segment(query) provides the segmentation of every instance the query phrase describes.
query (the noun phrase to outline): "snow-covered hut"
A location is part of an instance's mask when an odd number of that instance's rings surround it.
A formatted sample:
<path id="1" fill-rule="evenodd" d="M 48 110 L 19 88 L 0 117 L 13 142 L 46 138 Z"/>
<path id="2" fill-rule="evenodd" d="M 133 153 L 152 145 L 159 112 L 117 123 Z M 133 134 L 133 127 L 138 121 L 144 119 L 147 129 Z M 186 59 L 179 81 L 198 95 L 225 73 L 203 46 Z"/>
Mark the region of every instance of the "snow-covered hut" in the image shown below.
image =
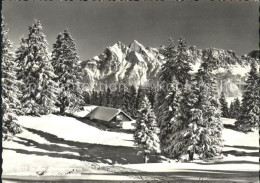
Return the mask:
<path id="1" fill-rule="evenodd" d="M 133 127 L 133 123 L 135 123 L 135 122 L 131 117 L 121 110 L 119 109 L 99 106 L 94 109 L 88 114 L 86 116 L 89 120 L 96 121 L 101 123 L 107 126 L 111 127 L 116 128 L 116 127 L 127 128 L 131 129 Z"/>

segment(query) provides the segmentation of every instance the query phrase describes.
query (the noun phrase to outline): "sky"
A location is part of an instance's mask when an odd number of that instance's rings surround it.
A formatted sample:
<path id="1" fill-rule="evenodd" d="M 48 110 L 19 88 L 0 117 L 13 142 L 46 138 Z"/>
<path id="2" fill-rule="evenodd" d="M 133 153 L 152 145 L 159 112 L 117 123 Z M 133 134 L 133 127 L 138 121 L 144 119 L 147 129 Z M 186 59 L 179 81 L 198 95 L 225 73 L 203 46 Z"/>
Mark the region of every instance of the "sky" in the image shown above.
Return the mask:
<path id="1" fill-rule="evenodd" d="M 106 47 L 111 46 L 118 41 L 120 41 L 128 45 L 136 40 L 146 46 L 158 47 L 167 44 L 169 38 L 177 39 L 182 36 L 185 38 L 189 45 L 194 45 L 200 48 L 207 48 L 212 47 L 232 50 L 236 52 L 240 55 L 245 54 L 255 49 L 258 49 L 259 35 L 258 30 L 259 2 L 237 2 L 201 1 L 195 2 L 187 1 L 183 2 L 171 1 L 151 1 L 125 2 L 117 1 L 115 2 L 93 1 L 15 1 L 8 0 L 2 2 L 2 13 L 9 29 L 9 37 L 15 48 L 19 45 L 19 38 L 23 35 L 28 36 L 28 27 L 37 19 L 42 23 L 43 31 L 47 38 L 49 45 L 49 51 L 52 52 L 52 44 L 56 41 L 57 34 L 68 28 L 77 45 L 77 50 L 81 60 L 86 60 L 98 55 L 104 51 Z"/>

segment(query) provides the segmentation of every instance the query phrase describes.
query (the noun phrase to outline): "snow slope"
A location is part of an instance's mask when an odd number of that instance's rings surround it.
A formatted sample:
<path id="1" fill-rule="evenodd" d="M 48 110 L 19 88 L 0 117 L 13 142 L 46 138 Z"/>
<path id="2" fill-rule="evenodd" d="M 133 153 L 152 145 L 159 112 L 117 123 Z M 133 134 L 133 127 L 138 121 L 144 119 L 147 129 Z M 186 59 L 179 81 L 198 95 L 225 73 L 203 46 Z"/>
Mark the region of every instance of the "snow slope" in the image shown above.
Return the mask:
<path id="1" fill-rule="evenodd" d="M 228 127 L 226 127 L 223 132 L 224 145 L 223 152 L 224 155 L 222 159 L 214 160 L 206 162 L 196 160 L 192 162 L 180 163 L 173 161 L 170 163 L 137 164 L 132 164 L 122 165 L 123 167 L 128 168 L 136 169 L 143 172 L 153 172 L 153 176 L 158 178 L 163 177 L 168 177 L 167 180 L 171 179 L 176 180 L 177 176 L 179 181 L 183 180 L 202 180 L 206 181 L 209 180 L 215 182 L 257 182 L 259 175 L 259 135 L 257 130 L 254 131 L 247 134 L 233 130 Z M 229 126 L 233 126 L 235 121 L 234 119 L 222 118 L 223 124 Z"/>
<path id="2" fill-rule="evenodd" d="M 224 142 L 223 157 L 219 159 L 205 162 L 197 160 L 189 163 L 164 160 L 160 158 L 151 157 L 148 164 L 143 164 L 143 158 L 141 155 L 137 156 L 137 152 L 134 147 L 133 134 L 126 131 L 114 130 L 108 132 L 106 127 L 97 125 L 92 122 L 66 116 L 49 115 L 38 117 L 22 116 L 18 118 L 18 123 L 23 126 L 23 132 L 15 137 L 13 141 L 3 141 L 3 175 L 8 177 L 17 175 L 24 176 L 36 176 L 40 179 L 39 174 L 42 173 L 46 176 L 63 176 L 67 175 L 80 177 L 80 179 L 99 179 L 97 175 L 101 175 L 100 179 L 105 179 L 107 174 L 107 179 L 118 181 L 118 179 L 125 180 L 151 179 L 162 180 L 198 180 L 198 178 L 203 177 L 207 180 L 228 180 L 235 182 L 248 182 L 248 180 L 253 182 L 258 178 L 259 164 L 259 137 L 257 131 L 246 134 L 234 130 L 234 119 L 222 119 L 225 126 L 223 133 Z M 93 168 L 94 164 L 98 164 L 100 168 Z M 111 168 L 113 171 L 106 172 Z M 125 168 L 123 169 L 117 167 Z"/>
<path id="3" fill-rule="evenodd" d="M 103 179 L 108 172 L 96 169 L 91 167 L 93 164 L 97 163 L 106 165 L 111 164 L 133 162 L 140 162 L 140 158 L 136 158 L 136 152 L 133 147 L 133 137 L 130 133 L 107 131 L 105 127 L 99 126 L 87 121 L 80 121 L 73 117 L 53 115 L 46 115 L 41 117 L 21 116 L 18 118 L 18 122 L 23 128 L 23 132 L 14 137 L 13 141 L 3 141 L 3 151 L 2 155 L 3 159 L 3 175 L 7 176 L 38 176 L 39 172 L 43 171 L 45 176 L 62 176 L 64 175 L 79 176 L 76 174 L 84 172 L 93 173 L 93 175 L 83 175 L 87 179 L 97 179 L 94 173 L 104 174 Z M 111 175 L 107 177 L 107 179 L 118 180 L 116 179 L 131 180 L 139 180 L 123 176 L 119 177 Z"/>

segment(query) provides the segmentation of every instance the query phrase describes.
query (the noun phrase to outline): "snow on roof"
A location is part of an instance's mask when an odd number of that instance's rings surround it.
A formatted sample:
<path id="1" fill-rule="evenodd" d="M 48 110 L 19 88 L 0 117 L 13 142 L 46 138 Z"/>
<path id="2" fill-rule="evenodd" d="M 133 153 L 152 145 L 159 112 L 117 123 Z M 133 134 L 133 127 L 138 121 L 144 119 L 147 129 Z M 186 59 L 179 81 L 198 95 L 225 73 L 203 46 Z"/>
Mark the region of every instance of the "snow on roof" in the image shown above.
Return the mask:
<path id="1" fill-rule="evenodd" d="M 92 118 L 97 120 L 106 121 L 108 122 L 114 118 L 117 114 L 121 113 L 125 115 L 125 116 L 131 120 L 133 120 L 132 118 L 125 113 L 119 109 L 107 107 L 97 107 L 89 113 L 86 117 Z"/>
<path id="2" fill-rule="evenodd" d="M 98 107 L 94 105 L 87 105 L 89 106 L 84 106 L 84 110 L 76 112 L 75 112 L 72 114 L 76 117 L 85 117 L 86 116 L 92 111 L 96 108 Z"/>

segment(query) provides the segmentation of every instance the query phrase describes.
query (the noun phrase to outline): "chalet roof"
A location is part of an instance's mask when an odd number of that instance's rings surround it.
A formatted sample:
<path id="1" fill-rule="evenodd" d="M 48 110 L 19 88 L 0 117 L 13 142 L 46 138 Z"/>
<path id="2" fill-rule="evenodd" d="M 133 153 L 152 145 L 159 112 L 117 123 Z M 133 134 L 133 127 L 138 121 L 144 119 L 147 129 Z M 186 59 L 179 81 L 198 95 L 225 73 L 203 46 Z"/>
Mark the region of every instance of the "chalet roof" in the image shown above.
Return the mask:
<path id="1" fill-rule="evenodd" d="M 107 121 L 108 122 L 114 118 L 114 117 L 120 113 L 124 114 L 125 116 L 131 120 L 134 120 L 124 112 L 122 110 L 114 108 L 107 107 L 103 107 L 99 106 L 97 107 L 90 112 L 86 117 L 87 117 L 103 121 Z"/>

